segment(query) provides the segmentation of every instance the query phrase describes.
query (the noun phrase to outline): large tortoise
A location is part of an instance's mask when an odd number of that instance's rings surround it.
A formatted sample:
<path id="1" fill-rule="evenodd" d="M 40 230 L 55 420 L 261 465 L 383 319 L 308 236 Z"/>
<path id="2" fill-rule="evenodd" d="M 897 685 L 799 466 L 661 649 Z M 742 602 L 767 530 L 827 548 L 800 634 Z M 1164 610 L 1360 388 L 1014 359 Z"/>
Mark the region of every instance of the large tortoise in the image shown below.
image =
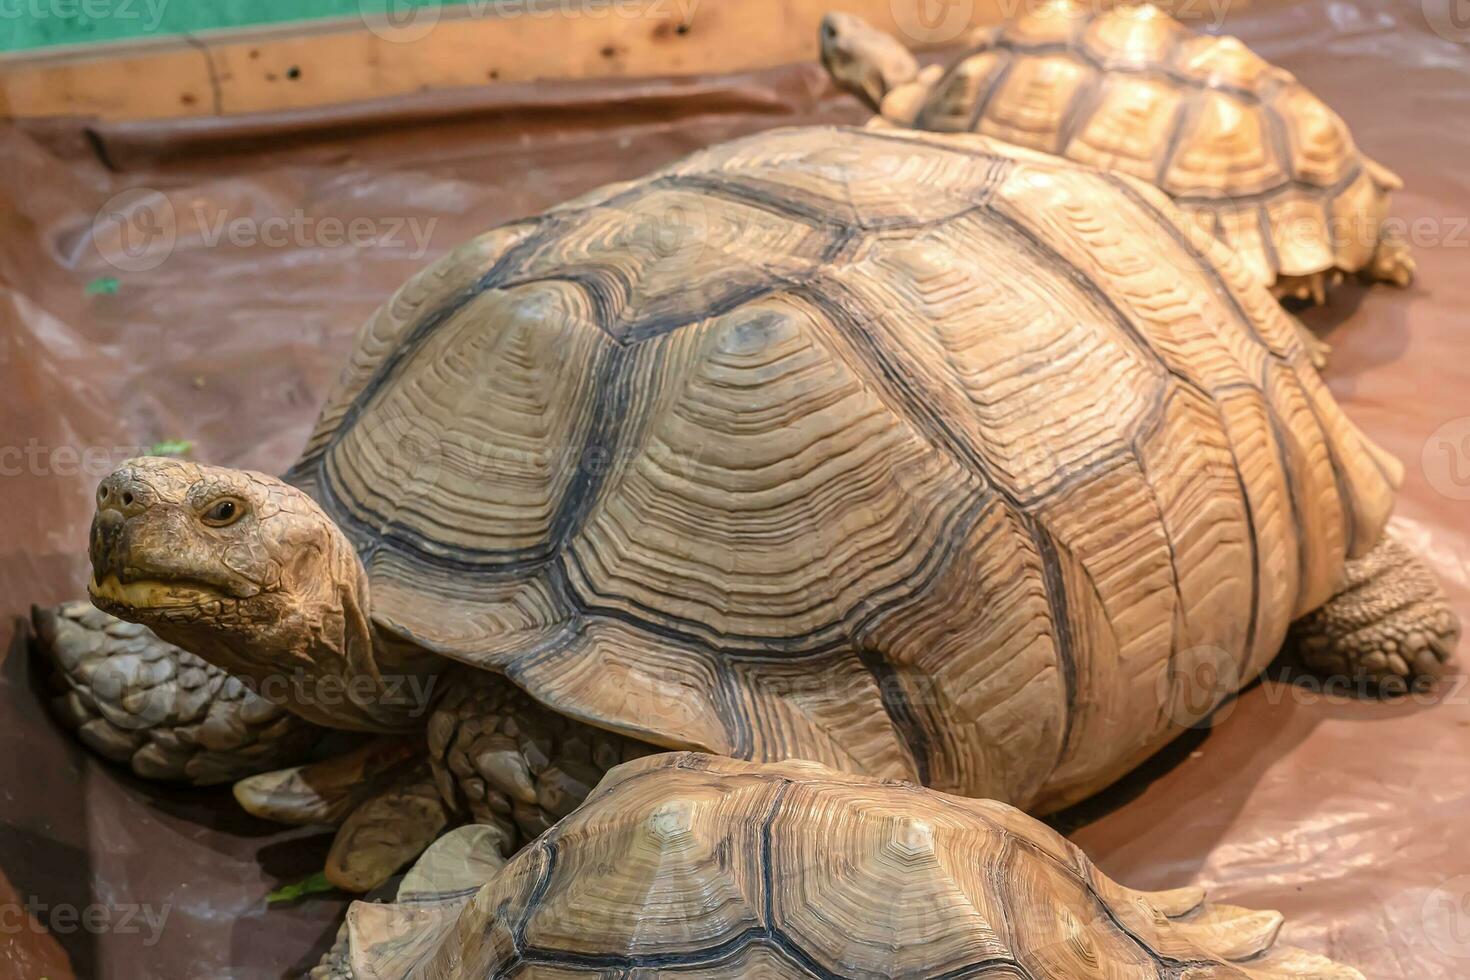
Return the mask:
<path id="1" fill-rule="evenodd" d="M 982 28 L 970 37 L 966 52 L 948 65 L 922 68 L 899 41 L 846 14 L 828 14 L 821 31 L 822 60 L 839 84 L 861 96 L 889 123 L 937 131 L 971 131 L 1147 180 L 1167 192 L 1203 234 L 1217 237 L 1239 251 L 1249 267 L 1280 295 L 1323 302 L 1326 288 L 1346 272 L 1405 286 L 1415 269 L 1401 234 L 1384 224 L 1390 192 L 1402 186 L 1398 176 L 1360 152 L 1343 120 L 1288 72 L 1264 61 L 1234 37 L 1198 35 L 1152 4 L 1127 4 L 1106 10 L 1074 0 L 1045 0 L 1003 26 Z"/>
<path id="2" fill-rule="evenodd" d="M 401 883 L 397 904 L 353 904 L 343 938 L 313 978 L 446 980 L 463 977 L 626 977 L 899 978 L 982 977 L 1045 980 L 1190 978 L 1194 980 L 1363 980 L 1359 971 L 1277 942 L 1281 914 L 1208 903 L 1199 887 L 1147 893 L 1120 887 L 1061 836 L 1011 807 L 843 773 L 809 762 L 755 764 L 692 754 L 670 754 L 629 763 L 609 773 L 584 806 L 506 864 L 473 828 L 462 828 L 437 842 Z"/>
<path id="3" fill-rule="evenodd" d="M 796 758 L 1048 812 L 1109 784 L 1260 674 L 1297 621 L 1310 662 L 1334 674 L 1408 683 L 1440 673 L 1459 627 L 1427 570 L 1383 533 L 1401 468 L 1347 420 L 1308 361 L 1290 319 L 1232 251 L 1185 234 L 1186 219 L 1152 186 L 973 136 L 824 128 L 777 130 L 704 150 L 645 179 L 612 186 L 482 236 L 414 278 L 367 324 L 300 460 L 284 478 L 163 458 L 133 459 L 101 482 L 90 546 L 93 602 L 228 671 L 315 724 L 400 736 L 339 759 L 245 780 L 236 793 L 253 811 L 292 821 L 344 820 L 327 870 L 344 887 L 370 888 L 463 815 L 502 828 L 507 851 L 570 810 L 609 767 L 663 746 L 762 761 Z M 105 635 L 74 610 L 50 620 L 72 683 L 73 717 L 176 683 L 173 646 Z M 119 739 L 120 755 L 156 745 L 155 772 L 191 740 L 174 727 Z M 105 692 L 91 684 L 114 652 L 133 665 Z M 227 714 L 211 736 L 224 749 L 242 740 Z"/>

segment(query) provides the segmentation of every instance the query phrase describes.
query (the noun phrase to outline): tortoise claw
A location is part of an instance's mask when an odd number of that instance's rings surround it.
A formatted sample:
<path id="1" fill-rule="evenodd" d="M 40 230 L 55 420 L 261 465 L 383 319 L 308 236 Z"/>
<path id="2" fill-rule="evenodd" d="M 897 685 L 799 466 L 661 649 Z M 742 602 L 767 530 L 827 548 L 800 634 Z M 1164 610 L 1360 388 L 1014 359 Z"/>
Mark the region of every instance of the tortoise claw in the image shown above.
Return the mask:
<path id="1" fill-rule="evenodd" d="M 1364 558 L 1348 561 L 1344 586 L 1330 601 L 1292 625 L 1292 636 L 1306 665 L 1325 676 L 1365 682 L 1382 694 L 1399 694 L 1433 684 L 1447 669 L 1460 634 L 1460 621 L 1431 571 L 1413 552 L 1389 536 Z"/>
<path id="2" fill-rule="evenodd" d="M 246 811 L 260 818 L 291 825 L 338 825 L 383 783 L 385 776 L 423 756 L 422 743 L 410 738 L 379 738 L 350 752 L 315 763 L 264 773 L 241 780 L 233 788 L 236 799 Z"/>
<path id="3" fill-rule="evenodd" d="M 359 893 L 371 891 L 423 852 L 449 823 L 451 813 L 440 795 L 426 760 L 403 774 L 400 778 L 371 795 L 347 815 L 336 835 L 326 861 L 325 874 L 330 882 L 343 890 Z"/>
<path id="4" fill-rule="evenodd" d="M 1380 240 L 1368 265 L 1359 273 L 1362 279 L 1369 283 L 1377 281 L 1390 283 L 1400 288 L 1406 288 L 1412 283 L 1417 267 L 1403 234 L 1396 229 L 1389 229 L 1381 232 Z"/>

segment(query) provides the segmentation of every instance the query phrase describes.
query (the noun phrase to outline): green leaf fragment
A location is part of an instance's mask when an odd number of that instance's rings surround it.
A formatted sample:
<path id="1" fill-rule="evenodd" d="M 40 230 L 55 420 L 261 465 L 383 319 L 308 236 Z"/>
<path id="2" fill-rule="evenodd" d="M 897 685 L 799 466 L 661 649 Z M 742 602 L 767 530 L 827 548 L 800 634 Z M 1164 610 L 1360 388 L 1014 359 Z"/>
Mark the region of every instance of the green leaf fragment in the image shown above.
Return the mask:
<path id="1" fill-rule="evenodd" d="M 86 295 L 113 295 L 119 291 L 120 283 L 116 277 L 100 277 L 88 283 L 84 291 Z"/>
<path id="2" fill-rule="evenodd" d="M 293 883 L 287 884 L 269 893 L 266 898 L 267 904 L 273 904 L 294 901 L 306 895 L 334 891 L 336 887 L 328 881 L 324 871 L 319 871 L 310 876 Z"/>
<path id="3" fill-rule="evenodd" d="M 192 450 L 193 446 L 192 441 L 181 439 L 169 439 L 157 442 L 149 449 L 149 455 L 156 456 L 184 456 Z"/>

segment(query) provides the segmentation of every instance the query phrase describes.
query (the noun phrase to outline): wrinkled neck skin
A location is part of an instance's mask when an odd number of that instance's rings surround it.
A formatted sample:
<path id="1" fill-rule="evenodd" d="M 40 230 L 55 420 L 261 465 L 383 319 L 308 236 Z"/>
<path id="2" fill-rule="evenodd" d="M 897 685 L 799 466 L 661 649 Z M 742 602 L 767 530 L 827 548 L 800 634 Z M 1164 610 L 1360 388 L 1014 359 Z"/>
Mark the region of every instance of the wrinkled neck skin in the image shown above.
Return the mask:
<path id="1" fill-rule="evenodd" d="M 209 619 L 166 620 L 150 623 L 161 637 L 249 681 L 259 695 L 325 727 L 374 732 L 421 730 L 438 692 L 436 680 L 447 662 L 438 656 L 380 635 L 370 618 L 368 577 L 351 545 L 339 533 L 327 535 L 314 554 L 302 554 L 290 570 L 291 589 L 263 594 Z"/>

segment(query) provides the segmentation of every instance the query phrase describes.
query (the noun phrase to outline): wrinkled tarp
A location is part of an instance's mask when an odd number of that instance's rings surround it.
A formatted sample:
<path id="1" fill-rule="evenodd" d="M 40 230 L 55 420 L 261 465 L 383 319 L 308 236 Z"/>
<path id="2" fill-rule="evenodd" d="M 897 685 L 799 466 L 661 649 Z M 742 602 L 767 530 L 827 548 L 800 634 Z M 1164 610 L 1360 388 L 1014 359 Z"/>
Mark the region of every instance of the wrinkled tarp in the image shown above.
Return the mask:
<path id="1" fill-rule="evenodd" d="M 84 133 L 74 124 L 0 127 L 0 613 L 82 595 L 93 486 L 110 463 L 164 439 L 190 439 L 199 459 L 278 472 L 293 459 L 361 321 L 411 273 L 473 234 L 609 181 L 634 177 L 704 145 L 774 125 L 864 119 L 855 101 L 834 94 L 817 68 L 804 66 L 746 76 L 606 85 L 533 86 L 411 98 L 392 104 L 249 121 L 114 125 Z M 1470 977 L 1470 689 L 1457 676 L 1434 698 L 1386 703 L 1323 695 L 1291 680 L 1268 680 L 1225 706 L 1213 730 L 1190 733 L 1117 787 L 1060 820 L 1114 878 L 1145 889 L 1203 882 L 1223 901 L 1287 912 L 1286 939 L 1358 966 L 1371 978 Z M 267 911 L 262 896 L 319 868 L 329 838 L 318 831 L 284 831 L 242 815 L 226 791 L 162 790 L 83 753 L 43 713 L 25 651 L 7 622 L 0 700 L 0 911 L 0 977 L 282 977 L 311 964 L 329 941 L 344 903 L 330 895 Z M 1470 619 L 1470 322 L 1470 36 L 1442 0 L 1340 2 L 1228 6 L 1222 26 L 1301 78 L 1345 116 L 1363 147 L 1406 179 L 1393 207 L 1415 239 L 1420 278 L 1409 291 L 1347 286 L 1306 319 L 1335 345 L 1329 383 L 1360 425 L 1407 464 L 1396 528 L 1433 561 L 1464 618 Z M 166 259 L 120 252 L 109 222 L 149 216 L 166 198 L 175 238 Z M 13 913 L 17 903 L 54 928 L 44 937 Z M 90 931 L 70 919 L 96 903 Z"/>

